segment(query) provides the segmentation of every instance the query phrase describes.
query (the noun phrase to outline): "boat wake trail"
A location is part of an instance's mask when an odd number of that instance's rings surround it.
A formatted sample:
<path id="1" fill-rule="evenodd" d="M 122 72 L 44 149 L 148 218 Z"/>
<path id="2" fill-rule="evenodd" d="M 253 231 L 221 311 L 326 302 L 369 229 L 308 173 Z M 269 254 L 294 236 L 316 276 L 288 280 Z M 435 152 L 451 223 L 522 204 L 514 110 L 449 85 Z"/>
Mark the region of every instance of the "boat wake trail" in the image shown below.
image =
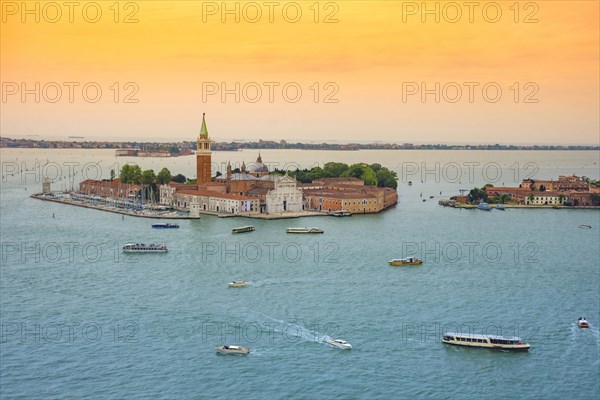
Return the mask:
<path id="1" fill-rule="evenodd" d="M 588 338 L 590 337 L 586 335 L 591 335 L 595 339 L 598 354 L 600 355 L 600 330 L 596 327 L 590 325 L 590 327 L 586 329 L 581 329 L 576 323 L 570 324 L 570 330 L 569 341 L 568 346 L 564 353 L 562 357 L 564 359 L 571 355 L 571 353 L 575 350 L 578 343 L 583 337 L 585 334 Z M 596 365 L 600 364 L 600 356 L 596 361 Z"/>
<path id="2" fill-rule="evenodd" d="M 270 317 L 263 314 L 259 314 L 264 318 L 270 322 L 274 332 L 281 334 L 284 339 L 288 341 L 296 342 L 299 340 L 304 340 L 310 342 L 321 343 L 325 344 L 326 339 L 330 338 L 329 334 L 334 334 L 338 327 L 331 324 L 320 325 L 316 324 L 297 323 L 281 320 Z"/>

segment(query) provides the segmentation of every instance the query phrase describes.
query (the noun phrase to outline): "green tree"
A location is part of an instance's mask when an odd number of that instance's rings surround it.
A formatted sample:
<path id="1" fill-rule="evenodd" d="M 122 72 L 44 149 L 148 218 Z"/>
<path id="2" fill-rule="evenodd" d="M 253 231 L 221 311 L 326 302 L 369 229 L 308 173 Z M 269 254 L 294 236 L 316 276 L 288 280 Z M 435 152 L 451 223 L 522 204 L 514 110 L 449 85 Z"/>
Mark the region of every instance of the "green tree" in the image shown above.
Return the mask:
<path id="1" fill-rule="evenodd" d="M 376 173 L 378 173 L 382 168 L 381 164 L 377 163 L 375 163 L 368 166 Z"/>
<path id="2" fill-rule="evenodd" d="M 308 174 L 309 179 L 312 181 L 322 178 L 327 177 L 329 177 L 329 175 L 325 170 L 320 167 L 313 167 Z"/>
<path id="3" fill-rule="evenodd" d="M 365 185 L 373 186 L 377 186 L 378 184 L 378 179 L 376 174 L 370 167 L 366 167 L 363 174 L 361 175 L 360 179 L 362 179 L 365 183 Z"/>
<path id="4" fill-rule="evenodd" d="M 116 173 L 115 175 L 115 171 L 116 170 L 112 169 L 110 171 L 110 180 L 111 182 L 115 179 Z"/>
<path id="5" fill-rule="evenodd" d="M 342 175 L 343 176 L 353 177 L 358 178 L 364 181 L 365 185 L 374 186 L 378 184 L 377 176 L 373 170 L 368 166 L 364 163 L 357 163 L 349 167 Z"/>
<path id="6" fill-rule="evenodd" d="M 156 178 L 158 184 L 167 184 L 171 179 L 171 174 L 168 168 L 162 168 L 160 172 L 158 174 Z"/>
<path id="7" fill-rule="evenodd" d="M 397 187 L 397 175 L 395 171 L 392 171 L 384 167 L 379 169 L 376 173 L 378 183 L 376 184 L 380 187 L 388 187 L 396 189 Z"/>
<path id="8" fill-rule="evenodd" d="M 324 165 L 324 166 L 323 170 L 332 177 L 340 177 L 349 167 L 348 165 L 344 163 L 333 162 L 329 162 Z"/>
<path id="9" fill-rule="evenodd" d="M 475 188 L 469 191 L 469 200 L 471 203 L 475 203 L 481 201 L 487 201 L 487 191 L 483 189 L 477 188 Z"/>
<path id="10" fill-rule="evenodd" d="M 531 194 L 528 196 L 529 204 L 532 204 L 534 199 L 534 195 L 532 194 Z"/>
<path id="11" fill-rule="evenodd" d="M 171 181 L 172 180 L 174 182 L 181 183 L 185 183 L 187 179 L 186 178 L 185 176 L 181 174 L 177 174 L 176 176 L 172 177 Z"/>
<path id="12" fill-rule="evenodd" d="M 152 169 L 148 169 L 150 170 L 144 170 L 141 175 L 141 183 L 146 185 L 150 185 L 156 182 L 156 175 Z"/>
<path id="13" fill-rule="evenodd" d="M 129 179 L 127 183 L 138 184 L 142 183 L 141 182 L 142 176 L 142 171 L 139 165 L 132 165 L 130 169 L 130 174 Z"/>
<path id="14" fill-rule="evenodd" d="M 125 164 L 121 169 L 119 176 L 119 179 L 121 183 L 128 183 L 131 173 L 131 165 L 127 164 Z"/>

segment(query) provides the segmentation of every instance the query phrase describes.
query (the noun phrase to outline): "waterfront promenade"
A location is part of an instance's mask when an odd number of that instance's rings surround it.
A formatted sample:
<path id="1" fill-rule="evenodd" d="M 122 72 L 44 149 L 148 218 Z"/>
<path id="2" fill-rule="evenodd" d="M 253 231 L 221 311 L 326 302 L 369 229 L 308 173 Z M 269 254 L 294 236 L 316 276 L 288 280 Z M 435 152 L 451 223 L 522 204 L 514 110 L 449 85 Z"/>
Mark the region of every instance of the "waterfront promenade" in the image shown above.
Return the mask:
<path id="1" fill-rule="evenodd" d="M 114 207 L 109 205 L 100 204 L 96 204 L 79 200 L 75 200 L 69 197 L 61 197 L 44 194 L 33 194 L 31 197 L 39 200 L 50 201 L 67 205 L 82 207 L 120 214 L 129 216 L 145 218 L 176 219 L 198 219 L 201 217 L 194 217 L 181 213 L 170 211 L 138 210 Z"/>
<path id="2" fill-rule="evenodd" d="M 120 214 L 135 217 L 161 219 L 200 219 L 200 216 L 191 216 L 188 212 L 174 211 L 164 211 L 141 209 L 120 208 L 106 204 L 100 204 L 88 201 L 82 199 L 76 200 L 67 195 L 63 196 L 57 196 L 50 194 L 39 193 L 31 195 L 32 198 L 64 204 Z M 327 213 L 315 211 L 305 211 L 281 213 L 237 214 L 222 213 L 207 211 L 200 211 L 200 214 L 216 216 L 222 218 L 240 217 L 266 220 L 289 219 L 304 217 L 323 216 L 328 216 Z"/>

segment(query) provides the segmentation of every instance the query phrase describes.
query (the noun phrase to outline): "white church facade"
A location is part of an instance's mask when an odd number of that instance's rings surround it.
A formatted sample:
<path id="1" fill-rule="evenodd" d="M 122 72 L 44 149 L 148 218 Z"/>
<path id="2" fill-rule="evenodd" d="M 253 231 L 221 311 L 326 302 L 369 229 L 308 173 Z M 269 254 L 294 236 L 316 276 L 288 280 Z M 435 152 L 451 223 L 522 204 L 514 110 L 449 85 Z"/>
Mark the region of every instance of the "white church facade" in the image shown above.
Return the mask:
<path id="1" fill-rule="evenodd" d="M 275 213 L 298 212 L 303 210 L 303 191 L 297 187 L 297 181 L 286 174 L 286 175 L 275 180 L 274 185 L 274 189 L 270 190 L 266 195 L 266 213 Z"/>

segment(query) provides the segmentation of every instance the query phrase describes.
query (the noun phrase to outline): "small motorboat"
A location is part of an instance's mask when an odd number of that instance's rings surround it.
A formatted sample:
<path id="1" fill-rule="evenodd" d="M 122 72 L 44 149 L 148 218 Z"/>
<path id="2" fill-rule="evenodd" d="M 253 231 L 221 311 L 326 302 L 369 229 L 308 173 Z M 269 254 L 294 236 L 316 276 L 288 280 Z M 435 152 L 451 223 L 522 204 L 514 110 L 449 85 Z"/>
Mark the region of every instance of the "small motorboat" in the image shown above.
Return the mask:
<path id="1" fill-rule="evenodd" d="M 344 340 L 338 339 L 328 338 L 324 341 L 328 344 L 332 346 L 347 350 L 352 349 L 352 345 L 346 341 Z"/>
<path id="2" fill-rule="evenodd" d="M 578 226 L 580 227 L 579 228 L 585 229 L 589 229 L 593 228 L 589 225 L 583 224 Z"/>
<path id="3" fill-rule="evenodd" d="M 240 287 L 244 287 L 249 285 L 249 283 L 245 281 L 233 281 L 227 284 L 229 285 L 227 286 L 235 288 Z"/>
<path id="4" fill-rule="evenodd" d="M 249 353 L 251 351 L 247 348 L 238 346 L 232 346 L 225 345 L 221 346 L 217 346 L 216 349 L 217 353 L 224 354 L 230 354 L 245 355 Z"/>
<path id="5" fill-rule="evenodd" d="M 589 328 L 589 324 L 585 317 L 580 317 L 577 321 L 579 328 Z"/>
<path id="6" fill-rule="evenodd" d="M 408 258 L 398 259 L 393 259 L 389 261 L 388 260 L 389 265 L 395 266 L 410 265 L 419 265 L 423 264 L 423 260 L 419 258 L 413 257 L 406 257 Z"/>
<path id="7" fill-rule="evenodd" d="M 495 209 L 504 211 L 505 209 L 504 205 L 502 204 L 497 204 L 495 207 Z"/>

